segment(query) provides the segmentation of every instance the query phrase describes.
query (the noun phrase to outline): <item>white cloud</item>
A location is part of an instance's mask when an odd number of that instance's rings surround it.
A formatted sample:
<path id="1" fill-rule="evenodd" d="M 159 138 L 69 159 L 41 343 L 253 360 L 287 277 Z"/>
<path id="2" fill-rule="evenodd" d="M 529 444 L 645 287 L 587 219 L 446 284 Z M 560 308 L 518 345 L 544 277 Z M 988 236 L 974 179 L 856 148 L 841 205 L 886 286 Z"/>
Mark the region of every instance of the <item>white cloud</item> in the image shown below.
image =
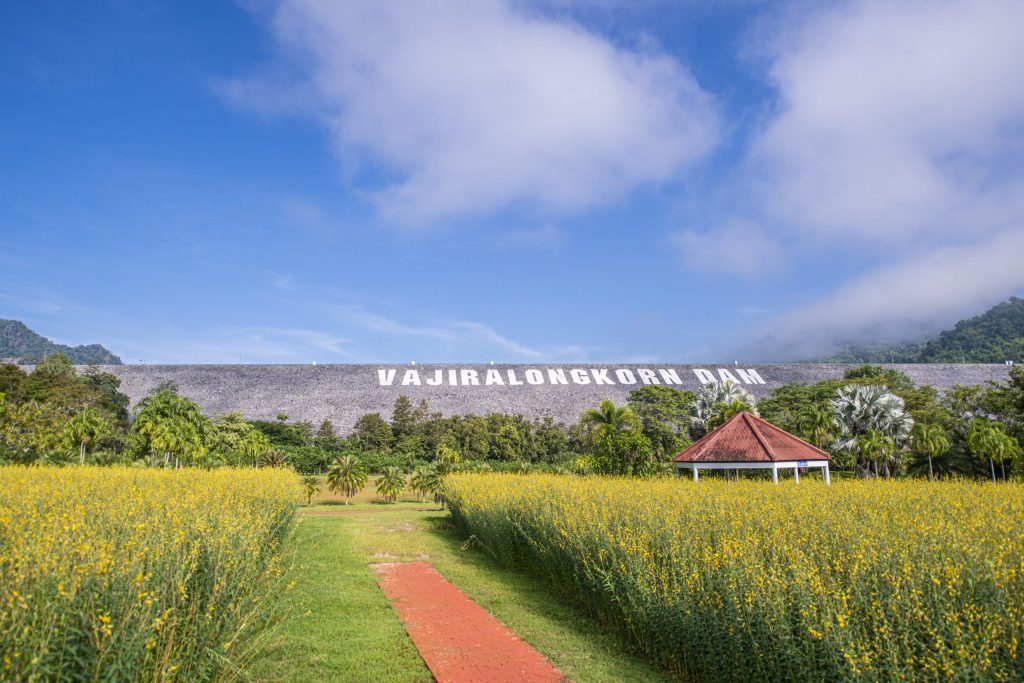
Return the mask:
<path id="1" fill-rule="evenodd" d="M 613 199 L 640 185 L 673 180 L 687 164 L 709 152 L 718 139 L 718 117 L 712 97 L 701 88 L 683 65 L 662 53 L 628 51 L 573 24 L 498 0 L 440 2 L 281 0 L 272 16 L 273 30 L 287 55 L 308 80 L 310 97 L 278 91 L 263 78 L 227 83 L 222 90 L 231 98 L 264 111 L 285 110 L 294 105 L 318 115 L 331 132 L 348 173 L 359 162 L 390 174 L 392 181 L 371 194 L 385 215 L 408 224 L 422 224 L 446 217 L 489 212 L 524 202 L 559 211 L 573 211 Z"/>
<path id="2" fill-rule="evenodd" d="M 670 236 L 671 241 L 691 268 L 707 272 L 728 273 L 751 276 L 780 269 L 785 263 L 785 254 L 776 242 L 769 237 L 759 225 L 739 219 L 730 219 L 728 223 L 713 230 L 701 233 L 690 230 L 682 231 Z"/>
<path id="3" fill-rule="evenodd" d="M 790 312 L 781 318 L 770 342 L 753 351 L 765 359 L 810 358 L 817 352 L 831 350 L 835 342 L 860 339 L 869 333 L 878 340 L 900 340 L 915 332 L 932 331 L 978 313 L 1024 288 L 1024 270 L 1021 266 L 1021 256 L 1024 252 L 1024 229 L 1005 233 L 978 244 L 945 247 L 919 255 L 911 254 L 908 258 L 852 279 L 831 295 Z"/>
<path id="4" fill-rule="evenodd" d="M 791 229 L 818 234 L 850 234 L 873 240 L 897 241 L 1003 228 L 1024 213 L 1020 127 L 1024 110 L 1024 83 L 1018 68 L 1024 61 L 1024 44 L 1019 35 L 1024 22 L 1024 4 L 1015 0 L 855 1 L 813 15 L 778 37 L 771 76 L 779 91 L 779 111 L 752 149 L 751 160 L 763 207 Z"/>
<path id="5" fill-rule="evenodd" d="M 695 261 L 743 237 L 734 227 L 742 215 L 764 227 L 751 238 L 760 250 L 773 241 L 792 261 L 845 262 L 853 258 L 875 263 L 822 299 L 779 318 L 773 336 L 780 345 L 776 356 L 803 356 L 834 339 L 876 338 L 882 334 L 899 336 L 944 325 L 1006 297 L 1024 285 L 1021 268 L 1003 250 L 1024 247 L 1024 84 L 1018 72 L 1024 53 L 1019 27 L 1024 26 L 1024 4 L 1014 0 L 854 0 L 830 5 L 798 4 L 779 24 L 768 50 L 770 79 L 777 89 L 777 106 L 753 139 L 737 182 L 726 195 L 745 208 L 721 207 L 715 230 L 705 234 L 682 233 L 676 244 L 693 251 Z"/>

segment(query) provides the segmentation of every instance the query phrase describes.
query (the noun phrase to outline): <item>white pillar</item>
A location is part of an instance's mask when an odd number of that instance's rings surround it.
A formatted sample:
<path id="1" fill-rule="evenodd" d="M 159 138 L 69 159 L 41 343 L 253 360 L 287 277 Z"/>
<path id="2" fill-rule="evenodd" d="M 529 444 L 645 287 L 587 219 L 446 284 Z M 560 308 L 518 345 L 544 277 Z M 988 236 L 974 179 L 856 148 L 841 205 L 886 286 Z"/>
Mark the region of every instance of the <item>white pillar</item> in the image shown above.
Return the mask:
<path id="1" fill-rule="evenodd" d="M 778 482 L 778 468 L 777 464 L 773 463 L 772 466 L 772 475 L 773 481 L 776 485 Z"/>
<path id="2" fill-rule="evenodd" d="M 695 463 L 692 467 L 693 473 L 693 478 L 694 482 L 700 481 L 699 480 L 699 473 L 696 465 Z"/>
<path id="3" fill-rule="evenodd" d="M 826 485 L 829 486 L 830 484 L 830 475 L 829 466 L 826 462 L 823 472 Z"/>
<path id="4" fill-rule="evenodd" d="M 799 475 L 799 467 L 795 466 L 794 468 L 795 482 L 798 485 L 800 480 Z"/>

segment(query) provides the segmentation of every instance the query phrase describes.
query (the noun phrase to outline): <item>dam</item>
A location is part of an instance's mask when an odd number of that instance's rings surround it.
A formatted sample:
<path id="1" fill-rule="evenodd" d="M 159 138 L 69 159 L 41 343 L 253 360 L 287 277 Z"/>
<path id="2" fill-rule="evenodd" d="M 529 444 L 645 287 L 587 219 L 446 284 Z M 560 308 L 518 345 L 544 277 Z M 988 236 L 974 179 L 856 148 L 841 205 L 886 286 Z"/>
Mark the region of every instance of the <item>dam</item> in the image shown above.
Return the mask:
<path id="1" fill-rule="evenodd" d="M 695 391 L 709 381 L 735 381 L 760 399 L 774 389 L 791 382 L 813 383 L 820 380 L 841 378 L 854 365 L 826 364 L 748 365 L 596 364 L 521 365 L 459 364 L 335 365 L 121 365 L 91 366 L 118 376 L 133 406 L 162 383 L 173 382 L 182 394 L 197 402 L 208 416 L 239 410 L 248 418 L 270 420 L 283 413 L 291 421 L 306 420 L 315 424 L 328 418 L 341 433 L 347 433 L 362 414 L 377 412 L 388 418 L 396 398 L 404 393 L 415 403 L 426 399 L 432 411 L 448 415 L 498 412 L 523 415 L 530 418 L 548 416 L 570 425 L 578 420 L 580 413 L 606 399 L 623 404 L 632 390 L 653 384 Z M 1010 366 L 979 364 L 911 364 L 884 366 L 905 372 L 917 385 L 929 384 L 942 391 L 956 384 L 969 385 L 1005 381 Z"/>

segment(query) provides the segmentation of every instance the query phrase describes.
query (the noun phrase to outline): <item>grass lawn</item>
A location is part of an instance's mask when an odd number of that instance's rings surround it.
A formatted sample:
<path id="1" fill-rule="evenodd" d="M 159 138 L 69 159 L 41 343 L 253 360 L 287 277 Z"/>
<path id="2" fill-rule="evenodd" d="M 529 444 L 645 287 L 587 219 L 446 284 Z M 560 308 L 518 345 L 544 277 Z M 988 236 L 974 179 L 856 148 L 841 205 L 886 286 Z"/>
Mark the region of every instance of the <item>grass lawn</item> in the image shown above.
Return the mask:
<path id="1" fill-rule="evenodd" d="M 462 540 L 447 521 L 447 513 L 407 510 L 382 514 L 300 518 L 286 556 L 294 565 L 294 587 L 279 598 L 288 615 L 263 641 L 248 673 L 256 681 L 316 680 L 333 681 L 431 681 L 431 677 L 367 566 L 376 562 L 431 560 L 442 574 L 546 656 L 566 675 L 575 681 L 670 681 L 671 675 L 629 652 L 625 645 L 575 609 L 559 601 L 531 578 L 500 568 L 482 550 L 461 550 Z M 375 503 L 364 500 L 358 504 L 365 509 Z"/>

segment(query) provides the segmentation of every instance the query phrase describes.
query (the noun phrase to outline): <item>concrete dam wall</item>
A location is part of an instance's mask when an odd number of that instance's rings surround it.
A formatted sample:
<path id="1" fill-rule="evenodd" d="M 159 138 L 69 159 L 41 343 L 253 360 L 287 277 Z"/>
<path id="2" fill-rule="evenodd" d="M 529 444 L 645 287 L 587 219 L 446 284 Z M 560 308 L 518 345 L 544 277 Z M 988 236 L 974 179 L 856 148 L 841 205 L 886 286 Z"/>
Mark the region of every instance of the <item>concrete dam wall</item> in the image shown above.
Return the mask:
<path id="1" fill-rule="evenodd" d="M 197 402 L 208 416 L 241 409 L 248 418 L 273 420 L 278 413 L 288 414 L 289 420 L 307 420 L 315 424 L 329 418 L 341 433 L 347 433 L 357 418 L 365 413 L 378 412 L 388 418 L 396 397 L 406 393 L 415 403 L 426 398 L 432 411 L 453 414 L 519 413 L 529 417 L 551 416 L 564 423 L 575 423 L 583 410 L 597 405 L 603 398 L 624 404 L 631 390 L 652 384 L 695 390 L 708 381 L 734 380 L 760 399 L 773 389 L 790 382 L 812 383 L 823 379 L 840 378 L 851 365 L 811 364 L 742 366 L 567 364 L 561 365 L 143 365 L 99 366 L 122 380 L 121 390 L 131 398 L 132 406 L 163 382 L 173 381 L 182 393 Z M 929 384 L 943 391 L 955 384 L 979 384 L 988 380 L 1003 381 L 1008 376 L 1008 365 L 888 365 L 908 374 L 916 384 Z"/>

